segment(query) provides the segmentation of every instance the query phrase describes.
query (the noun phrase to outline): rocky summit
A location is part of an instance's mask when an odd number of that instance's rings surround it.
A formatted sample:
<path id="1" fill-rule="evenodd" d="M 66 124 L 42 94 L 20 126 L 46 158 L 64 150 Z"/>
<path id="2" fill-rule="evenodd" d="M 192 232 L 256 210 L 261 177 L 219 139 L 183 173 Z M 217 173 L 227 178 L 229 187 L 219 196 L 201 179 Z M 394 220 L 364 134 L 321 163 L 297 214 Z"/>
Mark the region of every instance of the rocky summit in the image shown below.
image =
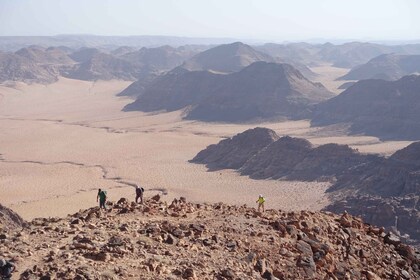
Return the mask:
<path id="1" fill-rule="evenodd" d="M 365 224 L 358 218 L 345 214 L 341 216 L 329 213 L 303 211 L 299 212 L 287 212 L 271 209 L 262 214 L 246 206 L 235 206 L 222 203 L 210 204 L 199 204 L 187 202 L 186 198 L 174 199 L 169 205 L 157 195 L 146 200 L 144 205 L 133 203 L 122 197 L 117 203 L 108 202 L 109 210 L 101 212 L 97 207 L 81 211 L 65 218 L 36 218 L 26 226 L 2 231 L 0 235 L 0 250 L 2 257 L 13 260 L 19 269 L 15 274 L 21 279 L 418 279 L 420 262 L 418 254 L 410 247 L 404 244 L 383 229 Z"/>

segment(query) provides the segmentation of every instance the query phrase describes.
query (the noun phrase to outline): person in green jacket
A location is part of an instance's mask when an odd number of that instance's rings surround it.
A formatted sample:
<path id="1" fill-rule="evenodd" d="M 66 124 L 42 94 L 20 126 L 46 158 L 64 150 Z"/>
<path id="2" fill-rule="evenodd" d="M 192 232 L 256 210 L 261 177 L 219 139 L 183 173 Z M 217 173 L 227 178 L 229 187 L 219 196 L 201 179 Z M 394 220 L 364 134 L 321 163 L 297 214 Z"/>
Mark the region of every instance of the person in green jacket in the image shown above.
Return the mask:
<path id="1" fill-rule="evenodd" d="M 259 196 L 259 197 L 256 202 L 258 203 L 258 211 L 261 212 L 261 208 L 263 213 L 265 211 L 264 207 L 265 199 L 262 195 L 261 193 Z"/>
<path id="2" fill-rule="evenodd" d="M 99 205 L 100 209 L 102 208 L 106 210 L 106 202 L 107 196 L 106 191 L 99 189 L 98 190 L 97 199 L 97 203 L 99 199 Z"/>

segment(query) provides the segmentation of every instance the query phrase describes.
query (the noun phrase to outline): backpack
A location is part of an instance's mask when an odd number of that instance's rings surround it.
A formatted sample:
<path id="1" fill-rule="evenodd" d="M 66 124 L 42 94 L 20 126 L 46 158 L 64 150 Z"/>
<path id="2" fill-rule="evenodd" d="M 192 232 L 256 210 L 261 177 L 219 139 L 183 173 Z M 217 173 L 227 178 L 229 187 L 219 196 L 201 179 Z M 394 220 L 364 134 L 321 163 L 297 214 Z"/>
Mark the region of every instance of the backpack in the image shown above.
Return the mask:
<path id="1" fill-rule="evenodd" d="M 144 191 L 144 188 L 142 187 L 138 188 L 136 188 L 136 193 L 137 195 L 141 195 Z"/>
<path id="2" fill-rule="evenodd" d="M 12 271 L 13 266 L 10 262 L 6 262 L 6 264 L 5 265 L 0 267 L 0 276 L 3 277 L 11 277 L 13 270 Z"/>

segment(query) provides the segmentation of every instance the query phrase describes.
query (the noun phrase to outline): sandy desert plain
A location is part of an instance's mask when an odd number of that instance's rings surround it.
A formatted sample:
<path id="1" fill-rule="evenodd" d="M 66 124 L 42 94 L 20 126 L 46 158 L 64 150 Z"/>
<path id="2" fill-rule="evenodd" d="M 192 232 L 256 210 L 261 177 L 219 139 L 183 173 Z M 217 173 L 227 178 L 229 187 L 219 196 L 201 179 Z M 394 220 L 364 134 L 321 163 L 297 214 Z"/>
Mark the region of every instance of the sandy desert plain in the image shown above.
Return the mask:
<path id="1" fill-rule="evenodd" d="M 15 210 L 25 219 L 37 217 L 62 216 L 96 205 L 97 188 L 107 189 L 110 200 L 116 201 L 121 197 L 134 198 L 134 188 L 129 184 L 138 184 L 146 188 L 145 197 L 160 192 L 167 201 L 175 197 L 184 196 L 190 201 L 201 202 L 221 202 L 254 205 L 259 192 L 267 196 L 267 207 L 288 210 L 308 209 L 319 210 L 329 203 L 325 192 L 330 184 L 323 182 L 298 182 L 267 180 L 253 180 L 229 170 L 217 172 L 208 172 L 205 166 L 188 163 L 196 154 L 207 146 L 250 128 L 261 126 L 271 128 L 279 134 L 306 138 L 315 145 L 332 142 L 350 145 L 362 152 L 388 155 L 412 143 L 407 141 L 383 142 L 374 137 L 362 136 L 348 136 L 342 127 L 311 128 L 308 121 L 289 121 L 270 123 L 231 124 L 219 123 L 208 123 L 182 120 L 182 111 L 164 113 L 121 112 L 122 107 L 133 100 L 126 97 L 115 96 L 131 83 L 126 81 L 103 81 L 91 82 L 61 78 L 58 82 L 48 85 L 27 85 L 22 83 L 0 86 L 0 203 Z M 319 74 L 318 80 L 333 92 L 342 82 L 333 80 L 349 70 L 324 66 L 311 69 Z"/>

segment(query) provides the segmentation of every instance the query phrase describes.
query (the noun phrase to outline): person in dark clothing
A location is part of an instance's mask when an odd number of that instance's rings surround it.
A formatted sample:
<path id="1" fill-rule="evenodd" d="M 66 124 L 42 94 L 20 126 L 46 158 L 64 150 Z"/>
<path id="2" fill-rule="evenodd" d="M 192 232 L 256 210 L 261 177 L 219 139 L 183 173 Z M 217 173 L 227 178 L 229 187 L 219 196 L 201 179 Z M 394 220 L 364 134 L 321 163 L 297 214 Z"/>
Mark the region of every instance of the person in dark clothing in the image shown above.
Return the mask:
<path id="1" fill-rule="evenodd" d="M 106 191 L 100 189 L 98 190 L 97 199 L 97 203 L 99 199 L 99 205 L 100 209 L 102 208 L 106 210 L 106 202 L 107 196 Z"/>
<path id="2" fill-rule="evenodd" d="M 135 200 L 137 204 L 138 202 L 139 197 L 140 199 L 140 203 L 143 204 L 143 198 L 144 188 L 137 186 L 136 187 L 136 198 Z"/>
<path id="3" fill-rule="evenodd" d="M 12 273 L 16 270 L 16 266 L 11 262 L 7 261 L 3 259 L 0 259 L 0 279 L 5 280 L 10 280 L 12 276 Z"/>

